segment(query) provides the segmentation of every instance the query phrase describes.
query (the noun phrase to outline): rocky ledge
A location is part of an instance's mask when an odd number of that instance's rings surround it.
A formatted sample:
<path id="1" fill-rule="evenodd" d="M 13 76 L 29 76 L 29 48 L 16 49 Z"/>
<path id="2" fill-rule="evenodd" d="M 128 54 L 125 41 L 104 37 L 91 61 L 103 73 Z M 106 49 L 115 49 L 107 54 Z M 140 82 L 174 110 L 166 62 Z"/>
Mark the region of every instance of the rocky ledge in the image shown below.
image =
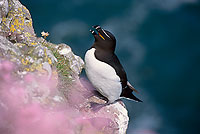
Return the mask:
<path id="1" fill-rule="evenodd" d="M 59 134 L 84 134 L 88 133 L 97 134 L 125 134 L 128 124 L 128 114 L 124 104 L 120 101 L 113 104 L 107 105 L 97 110 L 94 110 L 93 104 L 104 104 L 105 102 L 99 95 L 95 93 L 93 88 L 86 80 L 78 78 L 84 66 L 84 63 L 82 59 L 74 54 L 69 46 L 65 44 L 53 44 L 45 40 L 46 36 L 42 37 L 36 37 L 32 24 L 31 16 L 27 8 L 20 3 L 19 0 L 0 0 L 0 133 L 5 134 L 34 134 L 38 133 Z"/>

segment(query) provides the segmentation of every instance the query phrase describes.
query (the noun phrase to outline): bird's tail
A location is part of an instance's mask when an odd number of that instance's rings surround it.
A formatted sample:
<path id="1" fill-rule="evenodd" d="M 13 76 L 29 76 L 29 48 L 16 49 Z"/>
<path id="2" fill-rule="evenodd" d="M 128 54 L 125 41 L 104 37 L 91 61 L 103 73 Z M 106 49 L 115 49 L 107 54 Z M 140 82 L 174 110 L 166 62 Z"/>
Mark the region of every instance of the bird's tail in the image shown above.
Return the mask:
<path id="1" fill-rule="evenodd" d="M 125 98 L 133 100 L 137 102 L 144 102 L 138 98 L 134 95 L 132 94 L 133 90 L 131 85 L 130 87 L 129 83 L 125 89 L 124 88 L 121 94 L 121 97 L 125 97 Z"/>

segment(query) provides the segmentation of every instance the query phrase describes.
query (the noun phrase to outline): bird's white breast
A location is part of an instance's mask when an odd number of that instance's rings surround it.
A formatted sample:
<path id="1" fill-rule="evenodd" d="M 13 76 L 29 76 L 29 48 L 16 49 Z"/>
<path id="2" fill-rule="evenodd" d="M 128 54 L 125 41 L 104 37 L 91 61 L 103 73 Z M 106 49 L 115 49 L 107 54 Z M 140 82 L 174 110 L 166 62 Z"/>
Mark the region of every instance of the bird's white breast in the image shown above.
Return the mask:
<path id="1" fill-rule="evenodd" d="M 107 97 L 110 103 L 114 102 L 115 100 L 119 99 L 120 95 L 122 91 L 122 88 L 119 76 L 116 73 L 113 67 L 112 67 L 106 63 L 98 60 L 96 59 L 94 54 L 95 52 L 95 48 L 92 48 L 86 52 L 85 57 L 85 68 L 86 74 L 88 78 L 93 85 L 103 96 Z"/>

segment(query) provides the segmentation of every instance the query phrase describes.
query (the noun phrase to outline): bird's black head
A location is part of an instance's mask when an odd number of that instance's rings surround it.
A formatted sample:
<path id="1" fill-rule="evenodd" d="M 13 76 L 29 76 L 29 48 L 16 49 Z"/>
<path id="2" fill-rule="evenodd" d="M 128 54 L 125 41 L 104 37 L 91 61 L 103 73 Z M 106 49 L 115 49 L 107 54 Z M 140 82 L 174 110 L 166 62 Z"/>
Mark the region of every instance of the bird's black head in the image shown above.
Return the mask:
<path id="1" fill-rule="evenodd" d="M 99 25 L 96 25 L 92 27 L 96 30 L 90 30 L 90 31 L 93 35 L 95 39 L 95 41 L 93 45 L 93 47 L 103 49 L 105 51 L 114 52 L 115 50 L 116 44 L 116 40 L 113 34 L 106 30 L 102 29 Z"/>

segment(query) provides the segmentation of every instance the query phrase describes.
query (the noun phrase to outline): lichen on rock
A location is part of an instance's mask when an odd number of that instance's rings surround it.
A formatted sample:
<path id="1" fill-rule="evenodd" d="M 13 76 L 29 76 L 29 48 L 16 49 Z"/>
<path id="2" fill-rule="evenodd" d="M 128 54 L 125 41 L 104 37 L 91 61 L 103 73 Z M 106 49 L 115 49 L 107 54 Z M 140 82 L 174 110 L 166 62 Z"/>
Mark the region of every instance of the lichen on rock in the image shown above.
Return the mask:
<path id="1" fill-rule="evenodd" d="M 0 120 L 4 119 L 6 121 L 0 124 L 0 133 L 8 134 L 19 134 L 23 131 L 28 134 L 39 133 L 45 132 L 55 134 L 54 130 L 60 134 L 68 133 L 71 134 L 77 133 L 83 134 L 87 133 L 124 134 L 127 128 L 129 119 L 127 111 L 123 103 L 119 101 L 104 107 L 97 111 L 93 111 L 91 103 L 106 103 L 98 95 L 94 93 L 94 88 L 85 80 L 80 80 L 79 75 L 84 66 L 83 60 L 78 56 L 74 54 L 69 46 L 65 44 L 54 44 L 41 37 L 37 37 L 32 26 L 32 19 L 28 9 L 19 2 L 19 0 L 0 0 L 0 81 Z M 13 114 L 12 111 L 16 111 L 15 120 L 8 117 Z M 30 119 L 23 117 L 29 115 L 31 112 Z M 43 122 L 49 124 L 45 127 Z M 27 128 L 35 128 L 33 126 L 38 127 L 30 130 Z M 58 123 L 61 127 L 55 127 Z M 17 132 L 12 132 L 14 128 Z M 52 128 L 48 130 L 43 128 Z M 42 118 L 39 121 L 38 118 Z M 27 122 L 25 124 L 21 122 Z M 37 125 L 35 126 L 34 121 Z M 62 125 L 66 123 L 67 125 Z"/>

